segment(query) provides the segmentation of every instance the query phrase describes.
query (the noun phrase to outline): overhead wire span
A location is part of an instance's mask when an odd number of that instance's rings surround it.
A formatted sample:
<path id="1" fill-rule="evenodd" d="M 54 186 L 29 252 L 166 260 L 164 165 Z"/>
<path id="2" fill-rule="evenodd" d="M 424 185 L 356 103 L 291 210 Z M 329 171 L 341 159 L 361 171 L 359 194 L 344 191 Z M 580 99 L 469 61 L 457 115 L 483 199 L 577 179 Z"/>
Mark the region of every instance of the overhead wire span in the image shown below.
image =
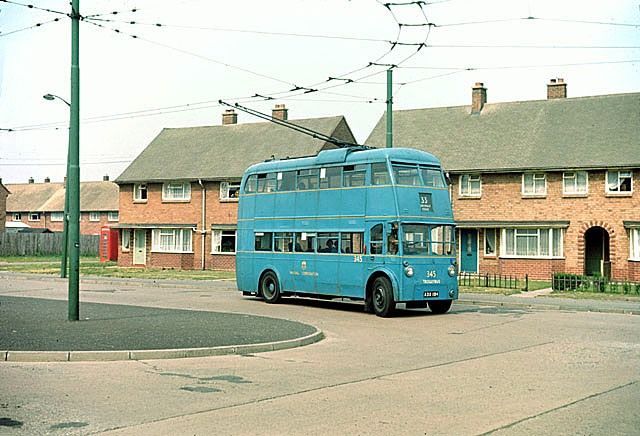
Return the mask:
<path id="1" fill-rule="evenodd" d="M 195 57 L 220 65 L 256 76 L 292 86 L 296 86 L 295 84 L 282 80 L 278 78 L 253 71 L 246 68 L 231 64 L 206 56 L 159 42 L 135 35 L 113 28 L 109 28 L 103 25 L 96 23 L 91 20 L 86 20 L 85 22 L 104 29 L 113 31 L 116 33 L 122 34 L 142 41 L 191 56 Z"/>
<path id="2" fill-rule="evenodd" d="M 9 36 L 9 35 L 28 30 L 40 27 L 53 22 L 57 22 L 60 21 L 60 18 L 56 18 L 51 20 L 39 23 L 37 23 L 33 25 L 18 29 L 6 32 L 0 31 L 0 37 Z"/>
<path id="3" fill-rule="evenodd" d="M 161 28 L 171 28 L 191 30 L 200 30 L 220 32 L 243 33 L 250 34 L 274 36 L 309 38 L 325 39 L 381 43 L 393 44 L 393 41 L 383 39 L 375 38 L 353 37 L 336 35 L 310 34 L 266 31 L 243 29 L 219 27 L 196 26 L 145 22 L 94 18 L 85 17 L 92 21 L 96 21 L 114 23 L 119 23 L 129 25 L 138 25 Z"/>
<path id="4" fill-rule="evenodd" d="M 54 10 L 52 9 L 39 7 L 32 4 L 27 4 L 11 0 L 0 0 L 0 2 L 5 3 L 11 4 L 24 7 L 31 9 L 39 10 L 51 13 L 53 13 L 67 16 L 68 14 L 65 12 Z"/>

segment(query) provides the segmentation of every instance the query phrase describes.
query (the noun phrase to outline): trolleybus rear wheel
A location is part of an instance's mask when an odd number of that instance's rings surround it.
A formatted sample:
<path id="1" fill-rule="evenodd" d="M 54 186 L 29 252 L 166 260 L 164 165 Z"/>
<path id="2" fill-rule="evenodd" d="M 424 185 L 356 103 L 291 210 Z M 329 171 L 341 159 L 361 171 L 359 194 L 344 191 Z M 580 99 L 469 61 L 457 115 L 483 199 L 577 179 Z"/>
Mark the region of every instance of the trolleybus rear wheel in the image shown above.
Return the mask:
<path id="1" fill-rule="evenodd" d="M 428 301 L 429 308 L 433 314 L 443 314 L 447 312 L 450 308 L 452 304 L 452 300 L 431 300 L 433 301 Z"/>
<path id="2" fill-rule="evenodd" d="M 383 317 L 387 317 L 391 315 L 395 308 L 395 303 L 391 284 L 388 278 L 380 276 L 376 278 L 373 283 L 372 294 L 372 304 L 374 313 L 378 316 Z"/>
<path id="3" fill-rule="evenodd" d="M 277 277 L 272 271 L 268 271 L 261 277 L 260 284 L 260 290 L 263 298 L 266 302 L 271 304 L 276 303 L 280 300 L 281 296 L 279 284 Z"/>

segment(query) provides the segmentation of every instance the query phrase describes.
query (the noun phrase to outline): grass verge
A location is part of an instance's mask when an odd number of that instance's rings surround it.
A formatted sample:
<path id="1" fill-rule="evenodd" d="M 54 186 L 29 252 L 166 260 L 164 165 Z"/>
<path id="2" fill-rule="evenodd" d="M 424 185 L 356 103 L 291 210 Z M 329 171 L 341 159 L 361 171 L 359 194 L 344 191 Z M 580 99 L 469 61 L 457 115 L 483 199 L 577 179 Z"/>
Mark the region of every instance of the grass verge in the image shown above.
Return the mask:
<path id="1" fill-rule="evenodd" d="M 181 270 L 156 268 L 120 267 L 114 262 L 101 262 L 95 257 L 81 257 L 80 262 L 80 275 L 86 275 L 104 277 L 152 279 L 163 280 L 204 280 L 235 279 L 235 273 L 231 271 L 195 270 Z M 60 259 L 56 257 L 0 257 L 0 271 L 6 271 L 26 273 L 58 275 L 60 271 Z"/>

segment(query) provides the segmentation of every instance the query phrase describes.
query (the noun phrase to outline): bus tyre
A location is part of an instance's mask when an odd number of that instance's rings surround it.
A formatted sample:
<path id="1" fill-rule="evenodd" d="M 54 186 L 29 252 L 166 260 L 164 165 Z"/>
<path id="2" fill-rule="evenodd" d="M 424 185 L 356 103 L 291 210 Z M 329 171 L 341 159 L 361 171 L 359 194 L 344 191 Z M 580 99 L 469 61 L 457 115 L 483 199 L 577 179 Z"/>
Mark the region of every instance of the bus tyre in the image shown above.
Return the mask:
<path id="1" fill-rule="evenodd" d="M 395 303 L 391 284 L 388 278 L 382 276 L 376 278 L 373 283 L 371 299 L 372 297 L 372 304 L 374 313 L 378 316 L 383 317 L 387 317 L 391 315 L 395 308 Z"/>
<path id="2" fill-rule="evenodd" d="M 434 300 L 428 302 L 429 308 L 433 314 L 443 314 L 447 312 L 450 308 L 452 304 L 452 300 Z"/>
<path id="3" fill-rule="evenodd" d="M 277 277 L 274 272 L 268 271 L 261 277 L 260 284 L 260 291 L 263 298 L 267 303 L 273 304 L 279 302 L 281 296 L 279 284 Z"/>

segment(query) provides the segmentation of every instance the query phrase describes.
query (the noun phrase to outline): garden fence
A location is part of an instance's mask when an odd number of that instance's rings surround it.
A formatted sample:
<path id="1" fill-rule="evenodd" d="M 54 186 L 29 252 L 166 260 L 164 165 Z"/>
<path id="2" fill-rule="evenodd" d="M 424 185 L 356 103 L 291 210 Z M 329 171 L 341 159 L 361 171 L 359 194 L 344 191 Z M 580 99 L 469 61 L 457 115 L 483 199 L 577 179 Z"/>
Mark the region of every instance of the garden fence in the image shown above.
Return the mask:
<path id="1" fill-rule="evenodd" d="M 0 256 L 31 256 L 62 255 L 63 233 L 6 233 L 0 233 Z M 98 256 L 99 246 L 99 235 L 80 235 L 80 255 L 85 256 Z"/>

